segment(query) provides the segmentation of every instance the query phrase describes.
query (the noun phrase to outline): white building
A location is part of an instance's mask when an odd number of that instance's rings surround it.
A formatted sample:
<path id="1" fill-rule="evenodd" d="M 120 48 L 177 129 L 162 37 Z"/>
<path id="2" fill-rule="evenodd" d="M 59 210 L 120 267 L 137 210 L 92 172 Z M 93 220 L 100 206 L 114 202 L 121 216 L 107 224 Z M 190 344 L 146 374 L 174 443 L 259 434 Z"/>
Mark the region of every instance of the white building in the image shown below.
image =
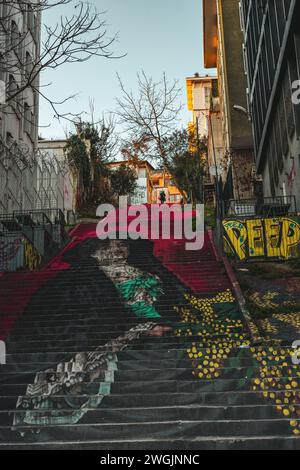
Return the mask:
<path id="1" fill-rule="evenodd" d="M 37 178 L 37 190 L 38 198 L 44 208 L 56 208 L 63 211 L 67 220 L 69 212 L 76 212 L 78 177 L 71 172 L 66 160 L 65 151 L 67 142 L 64 138 L 59 140 L 38 140 L 39 157 L 40 159 Z"/>
<path id="2" fill-rule="evenodd" d="M 39 101 L 38 93 L 31 87 L 25 88 L 23 92 L 17 92 L 24 86 L 27 75 L 32 71 L 32 66 L 40 52 L 40 44 L 41 22 L 40 14 L 32 9 L 32 2 L 4 2 L 0 2 L 0 11 L 1 22 L 0 31 L 0 164 L 0 213 L 7 213 L 17 210 L 34 208 L 36 203 L 36 166 L 34 160 L 34 155 L 37 147 L 38 131 L 38 115 Z M 33 87 L 38 87 L 40 79 L 36 78 Z"/>

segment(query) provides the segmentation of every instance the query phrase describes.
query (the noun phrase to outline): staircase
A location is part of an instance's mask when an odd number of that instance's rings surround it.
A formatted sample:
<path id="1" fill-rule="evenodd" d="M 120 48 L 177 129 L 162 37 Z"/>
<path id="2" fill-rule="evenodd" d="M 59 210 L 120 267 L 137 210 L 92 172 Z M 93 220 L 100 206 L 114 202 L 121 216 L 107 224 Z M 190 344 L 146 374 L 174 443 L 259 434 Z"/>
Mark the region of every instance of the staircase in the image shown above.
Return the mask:
<path id="1" fill-rule="evenodd" d="M 54 257 L 69 240 L 68 235 L 65 230 L 65 221 L 63 213 L 57 209 L 47 209 L 44 211 L 34 210 L 20 211 L 16 211 L 12 214 L 0 214 L 0 273 L 5 272 L 15 272 L 22 269 L 24 270 L 29 269 L 33 270 L 46 264 Z"/>
<path id="2" fill-rule="evenodd" d="M 81 226 L 73 234 L 73 241 L 40 273 L 10 273 L 0 278 L 0 338 L 6 338 L 7 364 L 0 367 L 0 449 L 194 450 L 219 449 L 300 449 L 300 369 L 291 362 L 289 345 L 276 346 L 271 344 L 253 346 L 234 298 L 230 290 L 230 285 L 222 266 L 216 259 L 208 237 L 202 252 L 185 252 L 178 242 L 147 241 L 125 242 L 110 249 L 107 243 L 95 239 L 95 226 Z M 131 273 L 134 284 L 127 280 Z"/>

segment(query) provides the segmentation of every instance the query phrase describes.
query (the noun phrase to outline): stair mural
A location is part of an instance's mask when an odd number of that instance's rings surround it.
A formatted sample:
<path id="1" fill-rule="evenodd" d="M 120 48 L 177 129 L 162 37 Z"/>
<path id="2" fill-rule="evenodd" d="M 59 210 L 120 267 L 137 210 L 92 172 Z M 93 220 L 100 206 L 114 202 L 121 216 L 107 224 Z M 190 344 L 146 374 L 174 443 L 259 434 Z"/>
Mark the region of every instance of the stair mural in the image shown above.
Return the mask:
<path id="1" fill-rule="evenodd" d="M 96 238 L 95 225 L 80 225 L 72 234 L 72 240 L 48 266 L 39 272 L 8 273 L 0 278 L 0 338 L 6 341 L 7 364 L 0 366 L 0 449 L 46 448 L 111 450 L 116 449 L 226 449 L 269 448 L 300 449 L 300 368 L 292 363 L 292 343 L 280 344 L 270 342 L 260 345 L 254 345 L 240 313 L 223 266 L 216 260 L 208 235 L 201 252 L 185 252 L 183 243 L 173 240 L 101 241 Z"/>

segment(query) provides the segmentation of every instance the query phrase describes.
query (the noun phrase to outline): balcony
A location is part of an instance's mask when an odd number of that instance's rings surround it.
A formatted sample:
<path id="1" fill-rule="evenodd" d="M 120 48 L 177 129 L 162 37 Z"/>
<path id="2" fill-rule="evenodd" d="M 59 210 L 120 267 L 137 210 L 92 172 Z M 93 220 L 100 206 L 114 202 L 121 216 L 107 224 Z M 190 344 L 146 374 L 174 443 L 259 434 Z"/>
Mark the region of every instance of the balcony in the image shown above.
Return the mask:
<path id="1" fill-rule="evenodd" d="M 271 218 L 293 216 L 298 215 L 298 210 L 295 196 L 280 196 L 276 197 L 264 197 L 256 199 L 227 200 L 222 202 L 222 210 L 223 218 L 229 218 L 240 219 L 252 217 L 255 218 Z"/>

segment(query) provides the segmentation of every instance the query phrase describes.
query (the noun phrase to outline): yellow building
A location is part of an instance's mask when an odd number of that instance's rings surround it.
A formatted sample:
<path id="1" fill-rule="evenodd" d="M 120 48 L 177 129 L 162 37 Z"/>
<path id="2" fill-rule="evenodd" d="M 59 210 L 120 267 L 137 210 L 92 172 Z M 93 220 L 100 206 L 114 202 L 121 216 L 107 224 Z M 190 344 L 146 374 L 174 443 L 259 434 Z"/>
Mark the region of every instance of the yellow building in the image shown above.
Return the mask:
<path id="1" fill-rule="evenodd" d="M 161 192 L 164 192 L 166 197 L 166 203 L 180 203 L 182 199 L 183 195 L 182 194 L 173 181 L 171 175 L 167 172 L 163 170 L 153 170 L 150 175 L 150 178 L 152 190 L 152 198 L 151 202 L 155 204 L 160 203 L 160 198 Z"/>
<path id="2" fill-rule="evenodd" d="M 215 181 L 215 174 L 224 181 L 223 162 L 224 155 L 222 141 L 222 127 L 219 98 L 218 81 L 217 77 L 207 75 L 202 77 L 197 74 L 193 77 L 186 78 L 187 94 L 187 102 L 188 110 L 192 112 L 192 120 L 188 126 L 190 135 L 194 137 L 191 141 L 190 151 L 197 151 L 195 139 L 197 135 L 197 131 L 200 138 L 207 137 L 207 155 L 205 155 L 207 172 L 207 176 L 205 179 L 205 194 L 211 195 L 213 191 L 212 183 Z"/>
<path id="3" fill-rule="evenodd" d="M 193 76 L 186 79 L 187 99 L 187 106 L 189 111 L 192 111 L 192 119 L 189 125 L 190 132 L 195 132 L 197 136 L 197 130 L 200 137 L 208 137 L 209 127 L 208 116 L 211 106 L 211 98 L 214 93 L 214 91 L 217 87 L 217 77 L 207 75 L 201 77 L 198 73 Z"/>
<path id="4" fill-rule="evenodd" d="M 161 192 L 164 192 L 166 197 L 166 203 L 180 203 L 183 197 L 181 193 L 174 183 L 171 175 L 166 171 L 159 169 L 155 169 L 148 161 L 138 160 L 124 160 L 122 161 L 108 163 L 108 166 L 111 170 L 116 169 L 122 165 L 128 165 L 136 171 L 137 179 L 137 187 L 136 194 L 130 198 L 132 204 L 155 204 L 160 203 Z"/>

